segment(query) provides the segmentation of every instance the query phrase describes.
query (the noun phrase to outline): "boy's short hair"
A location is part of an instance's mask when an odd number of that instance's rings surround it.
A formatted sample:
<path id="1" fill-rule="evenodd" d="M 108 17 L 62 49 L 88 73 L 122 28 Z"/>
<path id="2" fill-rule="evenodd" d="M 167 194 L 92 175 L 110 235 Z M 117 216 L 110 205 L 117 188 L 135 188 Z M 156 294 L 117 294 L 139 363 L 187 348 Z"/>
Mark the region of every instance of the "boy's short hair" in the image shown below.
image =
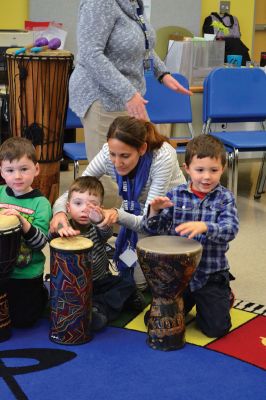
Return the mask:
<path id="1" fill-rule="evenodd" d="M 4 141 L 2 145 L 0 147 L 0 163 L 5 160 L 7 160 L 11 162 L 15 160 L 19 160 L 23 157 L 25 156 L 36 164 L 37 162 L 36 152 L 35 148 L 30 140 L 27 139 L 22 137 L 13 137 Z"/>
<path id="2" fill-rule="evenodd" d="M 189 141 L 186 147 L 185 158 L 185 162 L 188 167 L 191 162 L 193 157 L 196 156 L 200 159 L 208 157 L 212 158 L 221 159 L 222 166 L 224 167 L 226 163 L 226 151 L 224 146 L 222 142 L 217 138 L 207 134 L 202 134 Z"/>
<path id="3" fill-rule="evenodd" d="M 100 197 L 102 203 L 104 196 L 104 188 L 101 182 L 98 178 L 91 176 L 83 176 L 74 180 L 74 181 L 71 185 L 68 192 L 68 201 L 70 200 L 73 193 L 74 192 L 78 192 L 83 193 L 88 191 L 90 194 L 95 195 Z"/>

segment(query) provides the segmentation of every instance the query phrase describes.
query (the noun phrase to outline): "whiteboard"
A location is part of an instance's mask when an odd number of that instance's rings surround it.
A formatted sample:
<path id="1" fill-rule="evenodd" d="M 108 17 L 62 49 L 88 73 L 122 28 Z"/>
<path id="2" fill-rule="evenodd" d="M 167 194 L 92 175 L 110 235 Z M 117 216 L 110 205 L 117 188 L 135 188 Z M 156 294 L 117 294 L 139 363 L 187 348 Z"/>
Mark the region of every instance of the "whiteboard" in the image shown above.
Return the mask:
<path id="1" fill-rule="evenodd" d="M 180 26 L 186 28 L 198 36 L 201 30 L 200 26 L 201 6 L 201 0 L 145 0 L 145 4 L 147 12 L 150 13 L 150 19 L 153 26 L 156 30 L 161 27 L 171 25 Z M 79 8 L 79 0 L 29 0 L 29 19 L 35 21 L 49 21 L 62 22 L 66 31 L 68 32 L 65 45 L 65 49 L 69 50 L 75 54 L 77 53 L 76 34 L 78 7 Z"/>

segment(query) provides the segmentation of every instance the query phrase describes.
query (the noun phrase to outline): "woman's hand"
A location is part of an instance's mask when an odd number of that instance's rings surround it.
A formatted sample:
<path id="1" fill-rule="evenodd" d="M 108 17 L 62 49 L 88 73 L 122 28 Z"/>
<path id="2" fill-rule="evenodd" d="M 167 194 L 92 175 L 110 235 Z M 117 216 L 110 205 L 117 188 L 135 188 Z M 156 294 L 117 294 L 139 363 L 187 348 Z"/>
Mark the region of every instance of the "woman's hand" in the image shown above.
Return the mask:
<path id="1" fill-rule="evenodd" d="M 188 90 L 179 83 L 174 77 L 169 74 L 166 74 L 162 79 L 163 84 L 170 89 L 176 92 L 180 92 L 180 93 L 189 95 L 193 95 L 193 93 L 189 90 Z"/>
<path id="2" fill-rule="evenodd" d="M 196 235 L 204 233 L 207 231 L 207 226 L 205 222 L 199 221 L 190 221 L 192 222 L 188 222 L 182 223 L 175 228 L 175 231 L 181 235 L 179 236 L 186 236 L 190 239 L 194 238 Z"/>
<path id="3" fill-rule="evenodd" d="M 60 212 L 56 214 L 55 214 L 51 221 L 50 222 L 50 232 L 53 233 L 58 233 L 60 237 L 68 237 L 75 236 L 80 234 L 80 230 L 74 230 L 69 223 L 67 216 L 64 212 Z"/>
<path id="4" fill-rule="evenodd" d="M 69 224 L 67 216 L 64 212 L 60 212 L 56 214 L 55 214 L 51 221 L 50 222 L 50 229 L 51 233 L 57 233 L 59 228 L 67 229 L 69 226 Z"/>
<path id="5" fill-rule="evenodd" d="M 103 218 L 102 222 L 97 225 L 97 227 L 105 229 L 107 226 L 110 226 L 118 222 L 118 213 L 117 209 L 113 208 L 114 209 L 107 209 L 103 210 Z"/>
<path id="6" fill-rule="evenodd" d="M 149 120 L 145 105 L 149 102 L 143 98 L 139 92 L 138 92 L 133 95 L 133 96 L 126 104 L 126 109 L 129 115 L 138 119 L 145 120 Z"/>

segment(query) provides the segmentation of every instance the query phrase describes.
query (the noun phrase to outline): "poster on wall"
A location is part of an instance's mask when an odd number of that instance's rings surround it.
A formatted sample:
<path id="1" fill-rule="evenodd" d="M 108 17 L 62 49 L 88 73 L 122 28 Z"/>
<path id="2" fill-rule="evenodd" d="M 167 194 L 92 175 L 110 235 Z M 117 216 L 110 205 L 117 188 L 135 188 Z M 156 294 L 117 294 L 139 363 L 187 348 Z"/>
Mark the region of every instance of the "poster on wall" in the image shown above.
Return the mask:
<path id="1" fill-rule="evenodd" d="M 151 8 L 151 0 L 143 0 L 144 6 L 144 12 L 147 18 L 150 20 Z"/>

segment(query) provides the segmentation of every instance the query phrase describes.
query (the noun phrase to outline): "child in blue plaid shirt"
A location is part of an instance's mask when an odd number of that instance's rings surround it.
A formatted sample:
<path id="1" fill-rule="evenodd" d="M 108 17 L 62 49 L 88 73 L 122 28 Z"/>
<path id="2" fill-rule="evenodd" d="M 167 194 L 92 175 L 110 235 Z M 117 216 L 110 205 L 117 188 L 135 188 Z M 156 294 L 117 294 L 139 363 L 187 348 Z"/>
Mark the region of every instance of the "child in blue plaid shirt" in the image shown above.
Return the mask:
<path id="1" fill-rule="evenodd" d="M 234 239 L 239 229 L 239 222 L 235 200 L 232 193 L 219 183 L 226 164 L 226 154 L 223 144 L 217 139 L 210 135 L 202 135 L 193 139 L 187 144 L 184 167 L 190 179 L 187 184 L 182 184 L 168 192 L 166 197 L 156 197 L 151 201 L 147 215 L 143 218 L 143 229 L 151 235 L 158 234 L 180 235 L 197 240 L 203 245 L 203 254 L 199 265 L 184 294 L 184 308 L 186 315 L 196 304 L 196 322 L 203 333 L 210 337 L 219 337 L 225 335 L 229 330 L 231 326 L 230 307 L 231 291 L 229 283 L 229 267 L 226 253 L 229 247 L 228 242 Z"/>

